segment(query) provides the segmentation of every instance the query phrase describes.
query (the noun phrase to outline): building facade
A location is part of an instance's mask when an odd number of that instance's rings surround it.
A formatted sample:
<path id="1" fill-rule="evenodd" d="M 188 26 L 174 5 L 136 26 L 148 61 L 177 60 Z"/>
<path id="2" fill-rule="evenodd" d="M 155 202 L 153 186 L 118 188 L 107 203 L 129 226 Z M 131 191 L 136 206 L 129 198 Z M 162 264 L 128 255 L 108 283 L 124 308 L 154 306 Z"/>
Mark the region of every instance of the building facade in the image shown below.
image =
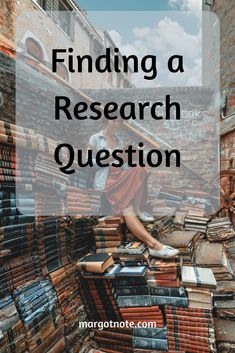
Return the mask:
<path id="1" fill-rule="evenodd" d="M 51 69 L 52 55 L 52 49 L 74 48 L 74 55 L 90 55 L 93 59 L 104 53 L 107 46 L 113 50 L 116 46 L 115 44 L 107 33 L 96 29 L 88 20 L 85 14 L 73 0 L 23 0 L 21 1 L 4 2 L 3 11 L 1 11 L 0 26 L 1 34 L 12 41 L 16 40 L 17 51 L 23 54 L 31 56 L 44 65 Z M 57 72 L 62 78 L 71 83 L 74 87 L 79 89 L 88 88 L 94 89 L 99 88 L 107 88 L 132 87 L 131 78 L 131 73 L 100 73 L 96 71 L 89 73 L 86 66 L 82 73 L 76 73 L 71 74 L 68 69 L 68 65 L 65 59 L 65 63 L 59 63 L 57 67 Z"/>

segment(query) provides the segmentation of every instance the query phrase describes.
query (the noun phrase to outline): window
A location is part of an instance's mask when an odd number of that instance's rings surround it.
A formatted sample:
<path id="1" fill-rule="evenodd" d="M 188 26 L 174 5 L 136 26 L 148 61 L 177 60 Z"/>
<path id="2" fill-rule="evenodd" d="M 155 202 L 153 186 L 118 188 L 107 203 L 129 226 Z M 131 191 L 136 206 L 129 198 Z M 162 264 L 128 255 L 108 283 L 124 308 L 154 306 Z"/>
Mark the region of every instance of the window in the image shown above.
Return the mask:
<path id="1" fill-rule="evenodd" d="M 46 11 L 48 16 L 50 16 L 57 25 L 72 39 L 74 38 L 74 26 L 73 15 L 72 13 L 73 9 L 69 2 L 66 0 L 34 0 L 42 9 Z"/>
<path id="2" fill-rule="evenodd" d="M 70 35 L 70 23 L 71 15 L 69 11 L 71 11 L 71 9 L 69 9 L 63 1 L 59 1 L 59 7 L 58 20 L 58 24 L 61 29 L 67 34 Z"/>
<path id="3" fill-rule="evenodd" d="M 44 56 L 43 51 L 40 45 L 35 39 L 31 38 L 27 38 L 25 43 L 26 47 L 28 53 L 39 61 L 43 63 L 44 61 Z"/>
<path id="4" fill-rule="evenodd" d="M 51 2 L 54 0 L 34 0 L 34 2 L 35 2 L 46 11 L 47 11 L 51 4 Z"/>

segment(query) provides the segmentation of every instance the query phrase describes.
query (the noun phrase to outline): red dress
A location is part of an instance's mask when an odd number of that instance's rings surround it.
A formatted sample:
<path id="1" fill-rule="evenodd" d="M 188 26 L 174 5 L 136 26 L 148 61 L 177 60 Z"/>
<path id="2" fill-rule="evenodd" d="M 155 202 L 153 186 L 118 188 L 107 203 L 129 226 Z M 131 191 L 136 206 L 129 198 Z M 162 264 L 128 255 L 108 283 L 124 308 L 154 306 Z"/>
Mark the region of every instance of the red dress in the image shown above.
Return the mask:
<path id="1" fill-rule="evenodd" d="M 145 168 L 137 166 L 139 167 L 132 167 L 125 170 L 125 169 L 114 167 L 110 167 L 109 173 L 104 191 L 104 194 L 109 203 L 112 205 L 113 211 L 116 215 L 122 215 L 124 209 L 130 205 L 137 206 L 137 208 L 142 209 L 146 202 L 147 198 L 148 189 L 147 180 L 149 173 Z"/>

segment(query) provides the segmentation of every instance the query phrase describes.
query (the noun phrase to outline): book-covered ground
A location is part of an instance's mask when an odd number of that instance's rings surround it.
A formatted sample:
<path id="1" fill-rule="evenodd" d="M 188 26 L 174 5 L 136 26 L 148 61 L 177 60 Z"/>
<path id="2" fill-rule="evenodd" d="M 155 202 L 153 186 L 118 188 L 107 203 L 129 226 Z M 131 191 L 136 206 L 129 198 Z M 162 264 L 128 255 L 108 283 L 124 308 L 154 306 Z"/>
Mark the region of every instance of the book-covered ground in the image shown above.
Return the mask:
<path id="1" fill-rule="evenodd" d="M 2 138 L 0 146 L 2 161 L 0 170 L 2 177 L 0 196 L 1 210 L 0 287 L 0 316 L 2 321 L 0 345 L 3 352 L 87 352 L 91 349 L 99 348 L 102 352 L 146 353 L 155 352 L 186 352 L 190 353 L 209 352 L 230 352 L 235 346 L 231 333 L 234 327 L 234 295 L 235 291 L 234 270 L 234 255 L 235 243 L 233 226 L 227 218 L 206 219 L 192 211 L 182 215 L 159 217 L 153 222 L 144 224 L 147 230 L 162 243 L 179 249 L 179 256 L 171 259 L 160 259 L 151 257 L 148 248 L 131 234 L 127 230 L 123 217 L 47 216 L 38 216 L 40 209 L 51 205 L 35 192 L 33 184 L 28 184 L 27 174 L 32 182 L 37 177 L 50 196 L 48 176 L 43 164 L 46 160 L 46 152 L 43 148 L 43 139 L 34 136 L 33 131 L 22 128 L 22 134 L 32 135 L 32 143 L 26 147 L 22 141 L 23 159 L 17 161 L 13 141 Z M 81 328 L 80 323 L 92 321 L 108 321 L 134 323 L 134 327 L 96 329 Z M 16 167 L 24 165 L 25 169 L 18 181 L 24 193 L 15 195 Z M 70 190 L 72 194 L 64 201 L 76 210 L 75 196 L 79 188 L 76 184 Z M 2 123 L 2 130 L 7 129 L 14 133 L 14 126 Z M 36 159 L 37 148 L 45 154 L 43 159 Z M 149 323 L 155 327 L 141 327 Z M 60 203 L 62 209 L 67 208 Z M 93 205 L 99 206 L 93 200 Z"/>

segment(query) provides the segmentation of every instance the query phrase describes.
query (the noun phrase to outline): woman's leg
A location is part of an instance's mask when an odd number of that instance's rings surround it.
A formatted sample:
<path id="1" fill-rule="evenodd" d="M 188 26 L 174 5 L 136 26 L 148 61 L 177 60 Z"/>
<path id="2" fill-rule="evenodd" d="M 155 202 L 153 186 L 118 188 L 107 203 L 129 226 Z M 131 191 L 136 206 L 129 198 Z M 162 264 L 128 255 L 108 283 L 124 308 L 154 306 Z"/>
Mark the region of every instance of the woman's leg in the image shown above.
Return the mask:
<path id="1" fill-rule="evenodd" d="M 130 206 L 130 207 L 124 210 L 124 216 L 126 224 L 131 233 L 135 236 L 141 241 L 151 248 L 157 250 L 161 250 L 162 248 L 162 244 L 155 239 L 150 235 L 136 215 L 135 216 L 134 210 L 132 206 Z"/>
<path id="2" fill-rule="evenodd" d="M 134 208 L 136 214 L 138 215 L 142 212 L 144 212 L 144 207 L 146 204 L 148 192 L 148 188 L 147 181 L 146 179 L 143 183 L 143 184 L 139 189 L 131 202 Z"/>

